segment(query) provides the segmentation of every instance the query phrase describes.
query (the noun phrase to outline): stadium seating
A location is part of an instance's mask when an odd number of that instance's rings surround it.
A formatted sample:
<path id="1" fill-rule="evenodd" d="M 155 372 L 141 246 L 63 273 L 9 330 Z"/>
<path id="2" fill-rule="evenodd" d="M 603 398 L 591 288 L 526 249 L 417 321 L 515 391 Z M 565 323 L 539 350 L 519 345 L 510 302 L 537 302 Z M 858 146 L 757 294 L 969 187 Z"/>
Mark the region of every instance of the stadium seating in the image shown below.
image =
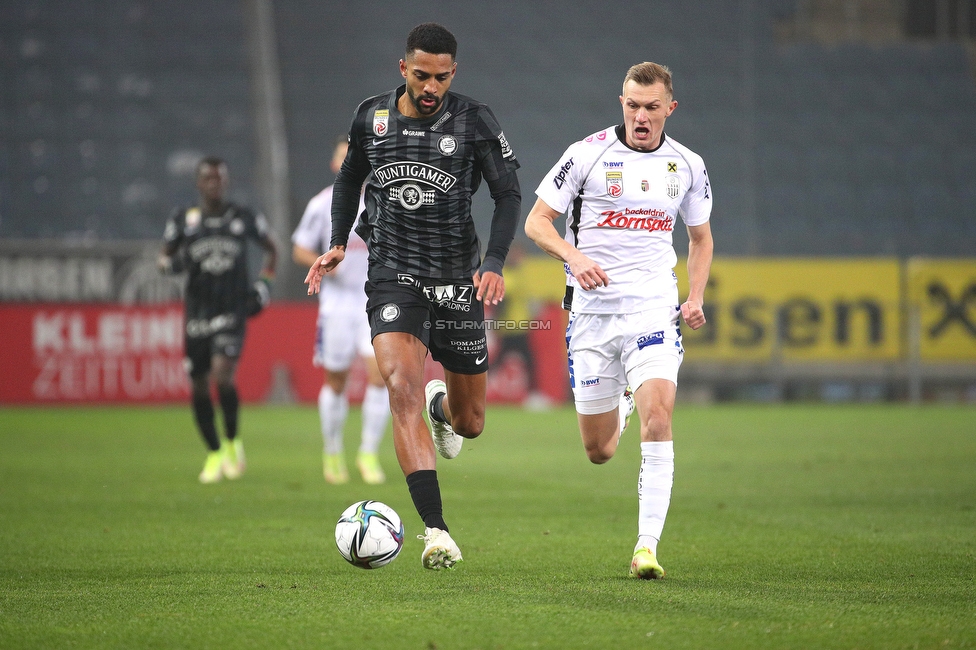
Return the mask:
<path id="1" fill-rule="evenodd" d="M 664 2 L 626 0 L 604 10 L 616 38 L 606 40 L 606 31 L 582 29 L 598 16 L 584 3 L 554 11 L 548 3 L 506 3 L 506 30 L 484 29 L 498 20 L 496 7 L 461 2 L 443 20 L 460 36 L 458 91 L 489 100 L 520 157 L 526 211 L 536 184 L 568 143 L 620 119 L 615 97 L 625 67 L 644 59 L 660 60 L 672 66 L 680 108 L 668 125 L 672 136 L 705 156 L 718 200 L 713 228 L 723 254 L 972 254 L 973 239 L 947 234 L 972 231 L 975 212 L 972 171 L 976 165 L 976 84 L 966 48 L 958 42 L 820 43 L 779 38 L 774 27 L 794 14 L 793 1 L 754 3 L 751 18 L 736 4 L 710 0 L 686 12 Z M 0 237 L 78 236 L 105 239 L 156 238 L 170 206 L 192 199 L 192 162 L 203 153 L 221 154 L 230 162 L 236 199 L 257 201 L 252 181 L 256 158 L 244 3 L 229 0 L 56 3 L 10 0 L 0 8 Z M 296 224 L 306 201 L 332 179 L 327 160 L 335 135 L 344 132 L 357 101 L 395 86 L 404 35 L 420 14 L 437 15 L 438 3 L 422 0 L 407 17 L 392 0 L 377 0 L 367 13 L 353 4 L 296 0 L 273 3 L 289 150 L 291 222 Z M 651 46 L 638 26 L 621 19 L 630 9 L 651 15 L 664 26 Z M 488 211 L 479 206 L 476 216 L 482 234 L 487 232 Z"/>

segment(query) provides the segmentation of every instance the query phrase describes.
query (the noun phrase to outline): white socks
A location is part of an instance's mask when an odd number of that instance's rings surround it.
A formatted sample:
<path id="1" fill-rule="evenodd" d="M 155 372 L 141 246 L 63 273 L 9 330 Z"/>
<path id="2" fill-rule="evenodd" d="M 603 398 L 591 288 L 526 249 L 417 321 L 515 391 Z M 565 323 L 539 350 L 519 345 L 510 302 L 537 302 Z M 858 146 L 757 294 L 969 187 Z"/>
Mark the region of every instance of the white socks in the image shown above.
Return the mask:
<path id="1" fill-rule="evenodd" d="M 348 401 L 345 394 L 336 394 L 329 385 L 323 385 L 320 391 L 318 399 L 319 413 L 325 453 L 330 454 L 340 454 L 343 450 L 343 429 L 348 413 Z"/>
<path id="2" fill-rule="evenodd" d="M 386 428 L 390 415 L 388 389 L 384 386 L 367 385 L 362 404 L 362 439 L 359 451 L 363 453 L 377 453 L 378 449 Z"/>
<path id="3" fill-rule="evenodd" d="M 339 454 L 343 452 L 343 430 L 348 415 L 349 405 L 346 395 L 335 393 L 329 385 L 323 385 L 318 396 L 319 413 L 325 454 Z M 387 388 L 368 385 L 365 392 L 362 407 L 362 420 L 363 424 L 361 445 L 359 451 L 365 453 L 377 453 L 390 416 L 388 392 Z"/>
<path id="4" fill-rule="evenodd" d="M 673 440 L 664 442 L 641 442 L 642 461 L 638 481 L 639 512 L 638 531 L 639 538 L 636 548 L 646 547 L 656 553 L 657 544 L 660 539 L 669 507 L 673 482 L 674 464 Z"/>

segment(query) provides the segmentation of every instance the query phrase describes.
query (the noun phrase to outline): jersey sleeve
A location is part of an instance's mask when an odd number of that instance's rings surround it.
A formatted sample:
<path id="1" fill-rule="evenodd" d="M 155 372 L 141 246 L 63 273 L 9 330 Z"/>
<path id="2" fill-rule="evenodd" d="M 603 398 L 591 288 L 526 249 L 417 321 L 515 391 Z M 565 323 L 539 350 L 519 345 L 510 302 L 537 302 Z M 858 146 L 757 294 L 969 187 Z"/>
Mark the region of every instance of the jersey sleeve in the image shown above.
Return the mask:
<path id="1" fill-rule="evenodd" d="M 709 178 L 703 161 L 699 157 L 693 167 L 693 175 L 691 187 L 683 199 L 679 209 L 679 214 L 686 226 L 694 226 L 701 225 L 709 221 L 712 205 L 712 193 Z"/>
<path id="2" fill-rule="evenodd" d="M 331 219 L 330 209 L 331 201 L 326 202 L 320 200 L 318 195 L 309 202 L 297 227 L 292 236 L 293 244 L 312 251 L 323 251 L 323 242 L 330 241 Z"/>
<path id="3" fill-rule="evenodd" d="M 183 225 L 185 222 L 185 210 L 176 207 L 171 213 L 167 219 L 164 229 L 163 238 L 166 249 L 171 251 L 176 249 L 180 244 L 183 238 L 184 230 Z"/>
<path id="4" fill-rule="evenodd" d="M 536 191 L 536 195 L 552 208 L 558 212 L 562 213 L 566 211 L 579 194 L 584 180 L 584 167 L 583 152 L 578 143 L 569 147 L 563 155 L 544 177 Z"/>
<path id="5" fill-rule="evenodd" d="M 478 158 L 481 163 L 482 174 L 486 180 L 493 181 L 505 176 L 517 170 L 520 166 L 513 150 L 507 140 L 490 108 L 482 103 L 478 111 L 478 122 L 475 145 Z"/>

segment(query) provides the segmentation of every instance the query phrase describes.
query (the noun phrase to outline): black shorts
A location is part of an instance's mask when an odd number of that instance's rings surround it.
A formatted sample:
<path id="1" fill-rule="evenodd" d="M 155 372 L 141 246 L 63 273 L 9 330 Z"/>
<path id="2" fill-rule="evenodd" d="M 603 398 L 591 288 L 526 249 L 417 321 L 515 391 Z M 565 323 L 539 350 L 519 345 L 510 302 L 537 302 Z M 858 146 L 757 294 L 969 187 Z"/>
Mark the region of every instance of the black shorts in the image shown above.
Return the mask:
<path id="1" fill-rule="evenodd" d="M 401 273 L 385 268 L 371 269 L 365 288 L 368 299 L 367 308 L 372 337 L 385 332 L 401 332 L 410 334 L 421 340 L 428 349 L 433 359 L 450 372 L 473 375 L 488 371 L 488 355 L 483 304 L 476 299 L 472 280 L 437 280 Z"/>
<path id="2" fill-rule="evenodd" d="M 189 319 L 186 324 L 185 337 L 186 366 L 188 374 L 192 377 L 198 377 L 210 372 L 212 357 L 217 354 L 234 359 L 239 359 L 243 346 L 245 333 L 245 318 L 241 316 L 224 315 L 213 319 Z"/>

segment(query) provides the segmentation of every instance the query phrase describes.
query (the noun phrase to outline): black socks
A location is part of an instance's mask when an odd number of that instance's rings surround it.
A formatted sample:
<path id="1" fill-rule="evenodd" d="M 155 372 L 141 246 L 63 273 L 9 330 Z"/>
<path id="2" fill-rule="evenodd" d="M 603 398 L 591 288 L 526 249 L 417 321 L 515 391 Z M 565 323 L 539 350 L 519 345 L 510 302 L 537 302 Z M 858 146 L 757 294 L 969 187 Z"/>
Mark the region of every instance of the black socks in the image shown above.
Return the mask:
<path id="1" fill-rule="evenodd" d="M 431 528 L 437 528 L 449 532 L 443 517 L 441 496 L 437 477 L 436 470 L 419 470 L 407 476 L 406 481 L 414 504 L 426 527 Z"/>
<path id="2" fill-rule="evenodd" d="M 442 404 L 443 400 L 446 395 L 443 393 L 439 393 L 432 399 L 431 410 L 432 417 L 442 423 L 448 423 L 445 413 L 444 413 Z"/>
<path id="3" fill-rule="evenodd" d="M 209 394 L 200 394 L 194 393 L 192 397 L 192 405 L 195 419 L 201 434 L 210 451 L 218 451 L 220 448 L 220 442 L 215 425 L 214 410 Z"/>

